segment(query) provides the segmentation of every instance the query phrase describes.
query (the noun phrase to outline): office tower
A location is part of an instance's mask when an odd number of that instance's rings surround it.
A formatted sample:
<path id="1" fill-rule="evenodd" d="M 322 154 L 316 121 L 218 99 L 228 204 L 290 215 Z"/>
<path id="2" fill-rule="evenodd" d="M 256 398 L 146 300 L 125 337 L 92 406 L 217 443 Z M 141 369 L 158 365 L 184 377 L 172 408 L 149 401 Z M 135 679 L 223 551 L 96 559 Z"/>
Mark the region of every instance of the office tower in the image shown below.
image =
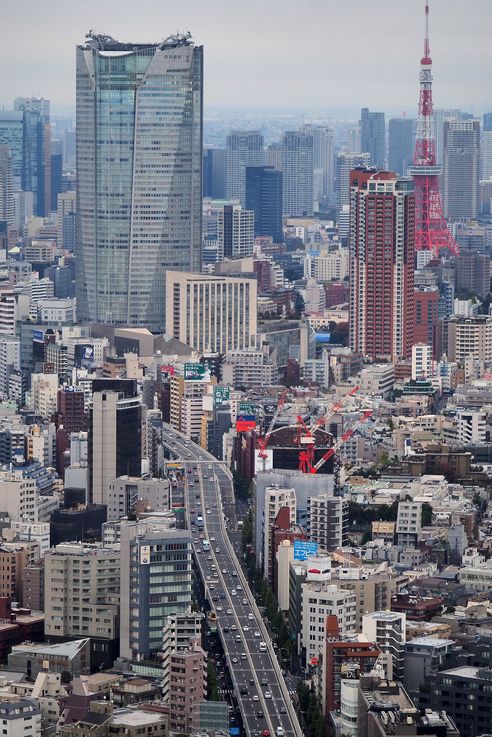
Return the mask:
<path id="1" fill-rule="evenodd" d="M 324 198 L 329 198 L 333 191 L 334 169 L 334 150 L 333 131 L 330 127 L 308 124 L 301 129 L 313 137 L 313 170 L 321 172 L 321 176 L 319 180 L 321 187 L 313 190 L 314 201 L 318 201 Z"/>
<path id="2" fill-rule="evenodd" d="M 438 312 L 438 308 L 440 293 L 438 288 L 434 286 L 420 286 L 415 288 L 414 295 L 414 315 L 415 317 L 413 338 L 416 343 L 421 343 L 429 345 L 434 352 L 436 348 L 436 333 L 439 316 Z"/>
<path id="3" fill-rule="evenodd" d="M 72 241 L 71 235 L 75 235 L 73 219 L 76 214 L 76 191 L 62 192 L 58 195 L 56 208 L 57 214 L 57 245 L 59 249 L 65 249 L 73 251 L 72 245 L 76 245 Z"/>
<path id="4" fill-rule="evenodd" d="M 85 410 L 85 395 L 83 387 L 79 386 L 64 386 L 58 390 L 57 405 L 57 425 L 62 427 L 69 434 L 74 433 L 87 432 L 88 420 Z"/>
<path id="5" fill-rule="evenodd" d="M 413 340 L 414 310 L 414 234 L 415 200 L 414 187 L 410 178 L 397 178 L 395 174 L 388 172 L 375 173 L 370 170 L 359 169 L 351 172 L 350 236 L 350 347 L 375 361 L 382 359 L 394 360 L 399 357 L 409 357 Z"/>
<path id="6" fill-rule="evenodd" d="M 385 656 L 385 674 L 388 680 L 399 680 L 403 679 L 404 656 L 406 637 L 406 615 L 402 613 L 383 611 L 376 611 L 363 616 L 362 632 L 367 638 L 369 642 L 377 644 Z"/>
<path id="7" fill-rule="evenodd" d="M 195 46 L 188 36 L 172 36 L 158 44 L 120 43 L 107 36 L 89 35 L 86 44 L 77 47 L 77 210 L 79 214 L 77 252 L 77 313 L 81 321 L 147 328 L 154 332 L 163 331 L 165 322 L 165 273 L 167 269 L 199 271 L 201 267 L 202 134 L 202 47 Z"/>
<path id="8" fill-rule="evenodd" d="M 222 354 L 228 351 L 254 347 L 257 333 L 257 284 L 255 279 L 167 271 L 166 277 L 166 333 L 189 345 L 200 353 L 209 352 Z"/>
<path id="9" fill-rule="evenodd" d="M 203 153 L 203 197 L 219 200 L 220 199 L 225 199 L 226 195 L 226 150 L 222 148 L 205 147 Z"/>
<path id="10" fill-rule="evenodd" d="M 389 120 L 388 133 L 388 169 L 404 177 L 407 173 L 408 167 L 412 164 L 413 158 L 414 142 L 415 120 L 401 117 L 403 118 L 393 118 Z"/>
<path id="11" fill-rule="evenodd" d="M 266 165 L 274 168 L 282 172 L 283 166 L 283 148 L 281 142 L 273 142 L 267 146 L 266 153 Z"/>
<path id="12" fill-rule="evenodd" d="M 461 120 L 464 116 L 460 109 L 445 109 L 439 108 L 432 111 L 432 118 L 434 134 L 436 164 L 442 167 L 443 159 L 443 128 L 445 120 Z"/>
<path id="13" fill-rule="evenodd" d="M 339 212 L 344 206 L 348 207 L 350 203 L 350 171 L 359 167 L 367 167 L 371 165 L 371 158 L 368 152 L 361 153 L 349 152 L 343 152 L 337 156 L 335 164 L 335 186 L 337 194 L 337 204 Z"/>
<path id="14" fill-rule="evenodd" d="M 173 653 L 170 658 L 169 721 L 169 729 L 176 733 L 190 734 L 192 730 L 192 722 L 195 710 L 206 697 L 207 691 L 207 661 L 206 654 L 200 645 L 200 639 L 196 638 L 190 642 L 187 650 Z"/>
<path id="15" fill-rule="evenodd" d="M 385 169 L 386 154 L 385 131 L 385 116 L 383 112 L 370 112 L 368 108 L 362 108 L 360 121 L 361 131 L 361 148 L 363 152 L 369 152 L 371 157 L 371 165 L 381 169 Z"/>
<path id="16" fill-rule="evenodd" d="M 98 544 L 86 545 L 82 543 L 60 543 L 45 554 L 45 635 L 50 642 L 63 642 L 70 638 L 91 638 L 91 667 L 95 669 L 109 668 L 118 654 L 120 583 L 120 552 L 117 546 L 113 549 L 104 548 Z"/>
<path id="17" fill-rule="evenodd" d="M 22 190 L 23 174 L 23 145 L 24 141 L 23 122 L 23 113 L 20 111 L 10 111 L 0 110 L 0 144 L 6 145 L 10 148 L 12 163 L 13 186 L 15 191 Z"/>
<path id="18" fill-rule="evenodd" d="M 52 141 L 51 160 L 51 172 L 50 195 L 50 208 L 51 212 L 55 212 L 57 208 L 57 202 L 58 196 L 63 190 L 63 162 L 62 145 L 61 141 Z"/>
<path id="19" fill-rule="evenodd" d="M 15 218 L 14 194 L 13 179 L 13 168 L 11 151 L 9 146 L 5 144 L 0 144 L 0 221 L 5 221 L 8 226 L 13 226 Z"/>
<path id="20" fill-rule="evenodd" d="M 139 661 L 155 658 L 162 649 L 163 637 L 163 626 L 168 616 L 190 613 L 192 600 L 192 539 L 187 531 L 162 529 L 158 523 L 150 520 L 122 525 L 121 531 L 120 628 L 120 656 Z"/>
<path id="21" fill-rule="evenodd" d="M 142 478 L 125 475 L 108 481 L 107 494 L 107 521 L 115 521 L 132 514 L 136 502 L 145 502 L 147 509 L 159 512 L 169 510 L 171 506 L 170 491 L 170 483 L 168 479 L 150 478 Z"/>
<path id="22" fill-rule="evenodd" d="M 107 486 L 110 480 L 122 475 L 141 476 L 141 437 L 142 405 L 139 396 L 126 396 L 123 392 L 100 390 L 95 390 L 89 406 L 89 446 L 90 500 L 96 504 L 106 504 Z"/>
<path id="23" fill-rule="evenodd" d="M 309 133 L 301 131 L 286 131 L 283 135 L 282 141 L 283 155 L 283 215 L 289 217 L 313 216 L 313 136 Z"/>
<path id="24" fill-rule="evenodd" d="M 492 113 L 487 113 L 483 115 L 482 128 L 481 157 L 481 180 L 488 180 L 492 178 Z M 490 202 L 489 204 L 489 211 L 490 209 Z"/>
<path id="25" fill-rule="evenodd" d="M 250 210 L 245 210 L 238 202 L 203 200 L 203 263 L 212 263 L 221 262 L 225 259 L 238 259 L 253 255 L 254 241 L 254 212 Z"/>
<path id="26" fill-rule="evenodd" d="M 432 252 L 434 258 L 439 258 L 441 249 L 445 249 L 455 255 L 458 249 L 448 229 L 443 216 L 439 188 L 439 176 L 442 170 L 437 163 L 433 124 L 432 80 L 432 61 L 430 54 L 429 33 L 428 29 L 429 7 L 426 1 L 425 12 L 426 23 L 423 56 L 420 62 L 420 85 L 419 108 L 413 164 L 408 170 L 408 174 L 413 177 L 415 188 L 415 250 Z"/>
<path id="27" fill-rule="evenodd" d="M 263 134 L 259 131 L 250 131 L 239 130 L 228 133 L 226 140 L 226 197 L 230 200 L 239 200 L 242 206 L 245 207 L 245 194 L 246 166 L 262 166 L 264 162 L 264 141 Z"/>
<path id="28" fill-rule="evenodd" d="M 283 243 L 282 218 L 283 195 L 282 184 L 282 172 L 269 166 L 261 167 L 246 167 L 246 193 L 245 200 L 247 210 L 254 211 L 254 236 L 270 236 L 274 243 Z"/>
<path id="29" fill-rule="evenodd" d="M 491 261 L 488 254 L 463 249 L 460 253 L 456 261 L 456 290 L 477 295 L 480 299 L 484 299 L 489 294 L 491 282 L 490 275 L 490 269 Z"/>
<path id="30" fill-rule="evenodd" d="M 321 549 L 330 552 L 346 545 L 348 540 L 348 503 L 340 497 L 335 497 L 327 495 L 321 495 L 317 497 L 308 497 L 308 533 L 311 540 L 318 543 Z"/>
<path id="31" fill-rule="evenodd" d="M 14 191 L 14 226 L 17 232 L 22 233 L 27 222 L 33 215 L 33 192 Z"/>
<path id="32" fill-rule="evenodd" d="M 36 216 L 45 216 L 49 214 L 51 202 L 51 144 L 50 105 L 49 101 L 41 98 L 31 98 L 19 97 L 14 100 L 14 111 L 20 111 L 23 115 L 23 158 L 21 187 L 25 191 L 32 191 L 34 198 L 34 211 Z"/>
<path id="33" fill-rule="evenodd" d="M 452 219 L 469 218 L 473 219 L 478 216 L 479 208 L 480 141 L 480 123 L 476 119 L 466 121 L 445 121 L 443 136 L 443 199 L 445 216 Z"/>

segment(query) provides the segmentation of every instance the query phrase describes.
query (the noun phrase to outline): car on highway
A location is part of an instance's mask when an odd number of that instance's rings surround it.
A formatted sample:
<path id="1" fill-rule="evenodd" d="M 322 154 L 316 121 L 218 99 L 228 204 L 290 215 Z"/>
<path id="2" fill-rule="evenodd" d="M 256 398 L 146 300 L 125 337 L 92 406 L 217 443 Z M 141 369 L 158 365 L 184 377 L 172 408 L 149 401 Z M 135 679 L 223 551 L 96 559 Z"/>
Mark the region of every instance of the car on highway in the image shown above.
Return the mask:
<path id="1" fill-rule="evenodd" d="M 255 631 L 254 633 L 254 637 L 258 637 L 257 638 L 261 636 L 259 631 Z"/>
<path id="2" fill-rule="evenodd" d="M 253 613 L 249 612 L 251 613 L 248 613 L 248 620 L 253 620 L 254 618 L 254 617 Z"/>
<path id="3" fill-rule="evenodd" d="M 240 690 L 240 694 L 243 695 L 248 695 L 248 691 L 247 687 L 241 687 Z"/>
<path id="4" fill-rule="evenodd" d="M 281 705 L 279 709 L 279 712 L 282 714 L 286 714 L 287 712 L 287 710 L 285 706 L 283 705 Z"/>
<path id="5" fill-rule="evenodd" d="M 222 570 L 222 574 L 227 574 L 227 571 L 224 567 Z"/>
<path id="6" fill-rule="evenodd" d="M 284 737 L 285 733 L 283 728 L 282 726 L 278 726 L 276 730 L 277 737 Z"/>
<path id="7" fill-rule="evenodd" d="M 262 737 L 270 737 L 270 732 L 268 729 L 266 729 L 261 732 Z"/>
<path id="8" fill-rule="evenodd" d="M 233 657 L 232 659 L 232 663 L 235 664 L 239 663 L 238 662 L 238 658 L 237 657 Z"/>
<path id="9" fill-rule="evenodd" d="M 264 694 L 265 699 L 271 699 L 272 697 L 272 696 L 271 692 L 267 691 Z"/>
<path id="10" fill-rule="evenodd" d="M 221 550 L 220 547 L 216 547 L 215 552 L 218 554 L 220 554 Z"/>
<path id="11" fill-rule="evenodd" d="M 232 632 L 233 631 L 236 631 L 237 629 L 237 627 L 234 623 L 231 627 Z"/>
<path id="12" fill-rule="evenodd" d="M 237 596 L 237 591 L 234 589 L 232 589 L 231 592 L 231 596 Z"/>
<path id="13" fill-rule="evenodd" d="M 261 710 L 260 709 L 257 713 L 257 718 L 263 718 L 264 716 L 264 712 Z"/>
<path id="14" fill-rule="evenodd" d="M 268 686 L 268 681 L 264 678 L 262 679 L 261 680 L 261 684 L 263 687 Z"/>
<path id="15" fill-rule="evenodd" d="M 253 694 L 252 700 L 257 702 L 258 700 L 259 702 L 259 696 L 255 694 L 254 696 Z M 253 682 L 254 684 L 254 681 Z"/>
<path id="16" fill-rule="evenodd" d="M 229 615 L 232 615 L 232 610 L 228 608 L 226 612 L 228 616 Z"/>
<path id="17" fill-rule="evenodd" d="M 243 605 L 247 605 L 248 601 L 247 603 L 247 599 L 243 599 L 242 602 Z"/>
<path id="18" fill-rule="evenodd" d="M 236 641 L 240 642 L 242 638 L 241 639 L 241 635 L 237 634 L 235 640 L 236 638 Z"/>
<path id="19" fill-rule="evenodd" d="M 249 626 L 244 626 L 243 629 L 244 632 L 249 632 L 250 630 Z"/>
<path id="20" fill-rule="evenodd" d="M 234 577 L 237 577 L 237 572 L 234 570 L 233 570 L 231 575 Z"/>

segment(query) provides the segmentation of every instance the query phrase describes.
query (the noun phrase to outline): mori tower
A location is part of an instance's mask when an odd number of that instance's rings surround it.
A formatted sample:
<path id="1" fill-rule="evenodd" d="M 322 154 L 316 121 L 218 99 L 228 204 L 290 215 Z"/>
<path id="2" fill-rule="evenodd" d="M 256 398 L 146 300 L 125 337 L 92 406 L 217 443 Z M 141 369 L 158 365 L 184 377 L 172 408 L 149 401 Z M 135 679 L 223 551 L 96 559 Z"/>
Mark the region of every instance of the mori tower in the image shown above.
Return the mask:
<path id="1" fill-rule="evenodd" d="M 158 333 L 165 328 L 165 271 L 199 271 L 201 266 L 201 230 L 203 87 L 203 47 L 194 45 L 189 34 L 172 36 L 157 44 L 125 43 L 91 32 L 76 52 L 77 209 L 78 217 L 77 273 L 77 313 L 80 321 L 146 328 Z"/>

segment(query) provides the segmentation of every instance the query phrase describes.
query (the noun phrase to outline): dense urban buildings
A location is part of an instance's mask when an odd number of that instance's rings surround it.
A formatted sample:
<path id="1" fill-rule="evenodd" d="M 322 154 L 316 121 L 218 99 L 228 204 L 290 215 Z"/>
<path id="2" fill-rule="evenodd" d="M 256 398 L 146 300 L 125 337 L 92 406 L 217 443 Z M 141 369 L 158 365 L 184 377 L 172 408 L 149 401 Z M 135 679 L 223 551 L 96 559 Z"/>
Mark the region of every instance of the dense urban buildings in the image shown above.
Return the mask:
<path id="1" fill-rule="evenodd" d="M 67 65 L 62 46 L 45 43 L 33 69 L 28 52 L 36 49 L 30 17 L 23 18 L 23 63 L 4 67 L 5 110 L 0 110 L 0 714 L 6 737 L 139 737 L 144 736 L 365 737 L 427 734 L 436 737 L 487 737 L 491 720 L 492 457 L 491 112 L 480 92 L 484 70 L 473 65 L 473 110 L 458 105 L 466 92 L 451 55 L 439 75 L 450 107 L 433 110 L 428 1 L 424 2 L 425 40 L 420 58 L 418 112 L 408 108 L 403 56 L 385 52 L 410 29 L 411 7 L 391 9 L 392 37 L 376 22 L 368 36 L 367 12 L 377 20 L 378 9 L 360 6 L 341 74 L 331 74 L 329 92 L 315 45 L 290 45 L 285 51 L 303 84 L 287 73 L 282 52 L 272 45 L 269 13 L 256 24 L 254 53 L 241 53 L 246 38 L 239 13 L 221 14 L 221 42 L 217 44 L 202 25 L 209 64 L 189 33 L 172 35 L 159 43 L 124 43 L 91 30 L 76 51 L 76 112 L 61 106 Z M 486 29 L 491 11 L 468 9 L 447 19 L 458 43 L 473 26 Z M 368 43 L 385 62 L 384 79 L 367 75 Z M 467 55 L 483 66 L 485 33 L 475 35 Z M 340 27 L 341 14 L 320 7 L 315 22 Z M 20 9 L 13 5 L 5 17 L 3 53 Z M 333 35 L 329 70 L 341 64 Z M 297 92 L 282 101 L 281 76 Z M 303 22 L 313 21 L 308 4 L 302 4 Z M 55 23 L 47 3 L 42 22 Z M 206 15 L 217 26 L 213 1 Z M 231 78 L 226 100 L 219 86 Z M 158 16 L 142 12 L 144 25 Z M 41 84 L 37 98 L 24 95 Z"/>

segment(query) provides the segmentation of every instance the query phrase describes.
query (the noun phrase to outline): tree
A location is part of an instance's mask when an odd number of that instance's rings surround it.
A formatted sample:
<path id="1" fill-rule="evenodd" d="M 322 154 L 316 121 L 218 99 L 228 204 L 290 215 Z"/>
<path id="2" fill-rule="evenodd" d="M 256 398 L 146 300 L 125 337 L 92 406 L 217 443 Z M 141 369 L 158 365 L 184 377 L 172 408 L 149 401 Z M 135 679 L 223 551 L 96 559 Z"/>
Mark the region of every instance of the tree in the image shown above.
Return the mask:
<path id="1" fill-rule="evenodd" d="M 421 515 L 421 522 L 422 526 L 429 526 L 432 522 L 432 509 L 431 505 L 426 502 L 424 502 L 422 506 Z"/>
<path id="2" fill-rule="evenodd" d="M 219 695 L 216 670 L 214 663 L 209 659 L 207 663 L 207 700 L 212 701 L 219 701 Z"/>
<path id="3" fill-rule="evenodd" d="M 294 311 L 299 318 L 305 309 L 305 303 L 303 298 L 301 294 L 296 290 L 294 293 Z"/>

